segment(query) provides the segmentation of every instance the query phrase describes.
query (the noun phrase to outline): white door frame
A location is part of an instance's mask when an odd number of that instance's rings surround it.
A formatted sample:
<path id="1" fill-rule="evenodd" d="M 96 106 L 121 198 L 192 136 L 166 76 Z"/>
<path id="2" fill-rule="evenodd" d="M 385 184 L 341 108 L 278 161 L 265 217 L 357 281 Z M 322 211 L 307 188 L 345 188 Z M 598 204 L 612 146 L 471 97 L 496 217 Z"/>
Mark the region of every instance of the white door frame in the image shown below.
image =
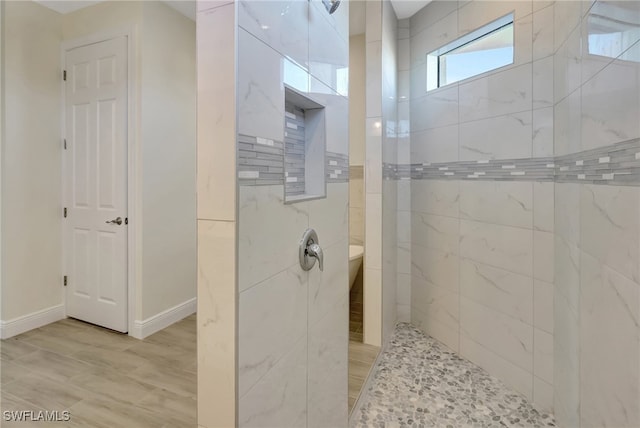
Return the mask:
<path id="1" fill-rule="evenodd" d="M 127 165 L 127 197 L 128 209 L 127 216 L 129 220 L 127 239 L 127 315 L 128 335 L 133 336 L 135 331 L 134 327 L 136 318 L 137 298 L 137 288 L 141 281 L 141 249 L 139 244 L 141 240 L 141 228 L 137 227 L 141 212 L 141 195 L 139 174 L 142 170 L 140 166 L 139 131 L 137 124 L 137 89 L 138 85 L 137 76 L 137 26 L 129 27 L 94 33 L 90 35 L 61 42 L 61 63 L 64 71 L 66 64 L 66 52 L 72 49 L 120 37 L 126 37 L 127 41 Z M 65 114 L 66 106 L 65 83 L 61 78 L 62 83 L 61 88 L 62 94 L 61 121 L 62 139 L 66 138 L 66 125 Z M 67 249 L 67 244 L 64 239 L 64 222 L 62 222 L 61 231 L 63 238 L 62 272 L 65 272 L 65 253 Z M 67 206 L 68 198 L 63 180 L 61 184 L 63 206 Z M 63 174 L 66 169 L 64 150 L 61 150 L 61 162 Z M 66 314 L 66 291 L 63 287 L 63 300 Z"/>

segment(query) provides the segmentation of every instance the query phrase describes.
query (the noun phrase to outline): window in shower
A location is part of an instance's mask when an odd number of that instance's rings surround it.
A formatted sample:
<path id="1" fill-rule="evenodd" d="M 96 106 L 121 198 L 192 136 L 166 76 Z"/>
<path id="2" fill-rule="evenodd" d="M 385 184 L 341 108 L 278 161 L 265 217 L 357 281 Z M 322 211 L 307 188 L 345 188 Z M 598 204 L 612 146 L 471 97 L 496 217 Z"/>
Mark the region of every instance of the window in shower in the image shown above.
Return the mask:
<path id="1" fill-rule="evenodd" d="M 478 29 L 432 52 L 427 55 L 427 91 L 431 90 L 475 76 L 514 63 L 514 37 L 513 14 L 509 14 Z"/>

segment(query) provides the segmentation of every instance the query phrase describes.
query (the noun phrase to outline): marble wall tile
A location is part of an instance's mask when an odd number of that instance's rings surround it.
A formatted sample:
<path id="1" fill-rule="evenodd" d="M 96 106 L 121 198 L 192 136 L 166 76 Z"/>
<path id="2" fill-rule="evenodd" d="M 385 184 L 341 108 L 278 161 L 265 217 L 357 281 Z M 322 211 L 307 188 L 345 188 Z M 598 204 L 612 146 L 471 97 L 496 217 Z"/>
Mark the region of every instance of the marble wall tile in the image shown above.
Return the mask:
<path id="1" fill-rule="evenodd" d="M 459 276 L 458 265 L 459 259 L 457 254 L 425 248 L 417 245 L 412 245 L 412 261 L 411 270 L 413 285 L 420 281 L 457 292 Z M 412 292 L 412 297 L 415 299 L 419 296 Z"/>
<path id="2" fill-rule="evenodd" d="M 521 112 L 463 123 L 459 124 L 459 140 L 460 160 L 512 159 L 527 158 L 531 156 L 532 148 L 532 116 L 531 111 Z"/>
<path id="3" fill-rule="evenodd" d="M 235 222 L 198 220 L 198 268 L 197 299 L 198 323 L 197 331 L 198 361 L 198 397 L 207 397 L 206 405 L 198 407 L 198 421 L 203 426 L 210 427 L 222 425 L 232 426 L 236 424 L 236 377 L 237 359 L 235 343 L 236 337 L 236 262 L 235 258 L 236 240 Z"/>
<path id="4" fill-rule="evenodd" d="M 454 84 L 450 87 L 446 87 L 431 91 L 425 96 L 418 98 L 413 98 L 411 104 L 411 123 L 413 131 L 420 131 L 425 129 L 452 125 L 458 123 L 458 86 Z"/>
<path id="5" fill-rule="evenodd" d="M 412 34 L 411 45 L 411 63 L 412 67 L 416 65 L 426 63 L 426 55 L 435 50 L 458 38 L 458 17 L 456 13 L 450 13 L 418 33 Z"/>
<path id="6" fill-rule="evenodd" d="M 197 192 L 198 196 L 197 215 L 199 219 L 235 220 L 236 195 L 235 190 L 236 147 L 232 142 L 236 139 L 235 56 L 235 44 L 227 42 L 234 31 L 235 7 L 231 4 L 205 12 L 199 13 L 197 17 L 197 44 L 198 66 L 197 93 Z"/>
<path id="7" fill-rule="evenodd" d="M 309 68 L 310 72 L 313 76 L 338 93 L 342 93 L 348 89 L 339 86 L 337 76 L 340 70 L 348 73 L 349 53 L 348 42 L 334 28 L 331 23 L 323 6 L 319 7 L 312 4 L 309 8 L 309 34 L 308 38 L 309 54 Z"/>
<path id="8" fill-rule="evenodd" d="M 565 284 L 560 277 L 558 269 L 556 269 L 556 288 L 554 294 L 554 401 L 554 412 L 559 426 L 579 426 L 580 398 L 579 386 L 580 378 L 579 365 L 580 333 L 578 317 L 579 303 L 570 300 L 577 300 L 574 296 L 568 297 L 566 293 L 560 291 L 562 283 L 565 288 L 569 285 L 576 296 L 579 292 L 579 276 L 576 284 Z M 558 248 L 556 245 L 556 266 L 563 262 L 558 257 Z"/>
<path id="9" fill-rule="evenodd" d="M 238 32 L 238 99 L 238 133 L 280 141 L 284 141 L 284 133 L 282 123 L 284 115 L 284 87 L 282 83 L 282 58 L 278 53 L 241 28 Z"/>
<path id="10" fill-rule="evenodd" d="M 554 53 L 566 41 L 572 31 L 579 25 L 582 13 L 582 1 L 578 0 L 571 0 L 567 1 L 557 1 L 554 5 Z"/>
<path id="11" fill-rule="evenodd" d="M 533 318 L 533 323 L 534 327 L 548 333 L 553 334 L 554 326 L 554 284 L 542 281 L 534 280 Z"/>
<path id="12" fill-rule="evenodd" d="M 309 223 L 309 227 L 315 229 L 318 235 L 320 242 L 323 247 L 328 247 L 345 239 L 349 233 L 349 183 L 327 183 L 327 197 L 324 199 L 312 200 L 308 202 Z M 301 236 L 304 231 L 299 231 Z"/>
<path id="13" fill-rule="evenodd" d="M 382 129 L 382 117 L 367 118 L 366 125 L 365 170 L 365 192 L 368 194 L 380 194 L 382 190 L 382 164 L 383 160 L 381 127 Z"/>
<path id="14" fill-rule="evenodd" d="M 411 210 L 411 187 L 412 183 L 408 180 L 398 180 L 397 183 L 398 191 L 397 189 L 398 209 L 401 210 Z"/>
<path id="15" fill-rule="evenodd" d="M 306 334 L 307 316 L 307 284 L 308 274 L 298 266 L 294 266 L 240 293 L 239 305 L 238 356 L 239 383 L 238 388 L 240 397 L 248 392 L 284 355 L 288 353 L 297 341 Z"/>
<path id="16" fill-rule="evenodd" d="M 548 56 L 554 54 L 554 9 L 553 2 L 548 2 L 549 4 L 545 7 L 534 12 L 533 17 L 533 55 L 532 57 L 534 61 Z M 534 8 L 545 2 L 535 1 L 533 3 Z"/>
<path id="17" fill-rule="evenodd" d="M 459 304 L 458 306 L 459 296 L 456 292 L 446 288 L 436 286 L 425 282 L 419 281 L 412 286 L 411 322 L 424 332 L 442 342 L 453 350 L 458 351 L 459 333 Z"/>
<path id="18" fill-rule="evenodd" d="M 531 65 L 526 64 L 503 71 L 496 72 L 460 85 L 459 98 L 460 108 L 459 106 L 460 121 L 465 122 L 490 117 L 531 110 L 532 106 L 532 95 L 531 91 L 532 69 Z"/>
<path id="19" fill-rule="evenodd" d="M 272 1 L 267 3 L 258 1 L 244 0 L 238 2 L 238 20 L 239 26 L 255 36 L 284 56 L 287 56 L 304 68 L 308 68 L 309 50 L 308 38 L 309 24 L 309 3 L 304 1 Z M 281 37 L 284 33 L 287 37 Z"/>
<path id="20" fill-rule="evenodd" d="M 298 263 L 298 243 L 303 233 L 309 226 L 309 218 L 308 207 L 306 203 L 284 205 L 284 190 L 282 185 L 276 186 L 241 186 L 239 194 L 240 203 L 239 214 L 238 250 L 241 255 L 239 259 L 239 290 L 242 291 Z M 271 227 L 263 227 L 267 223 Z M 270 251 L 263 251 L 266 247 Z"/>
<path id="21" fill-rule="evenodd" d="M 533 231 L 534 251 L 533 257 L 534 273 L 534 278 L 550 283 L 553 283 L 554 279 L 554 259 L 554 250 L 555 246 L 553 233 L 540 231 Z"/>
<path id="22" fill-rule="evenodd" d="M 460 183 L 455 181 L 425 180 L 418 180 L 411 183 L 411 198 L 412 210 L 424 213 L 454 217 L 458 217 L 459 213 L 459 189 Z"/>
<path id="23" fill-rule="evenodd" d="M 348 276 L 348 243 L 346 239 L 330 246 L 323 246 L 324 260 L 324 271 L 319 270 L 318 263 L 309 271 L 308 294 L 308 317 L 310 325 L 314 324 L 338 306 L 345 296 L 348 296 L 349 291 Z"/>
<path id="24" fill-rule="evenodd" d="M 412 64 L 410 72 L 410 94 L 412 99 L 416 97 L 424 96 L 427 92 L 426 88 L 427 78 L 426 80 L 427 72 L 426 62 L 418 64 Z M 412 41 L 413 44 L 413 38 Z"/>
<path id="25" fill-rule="evenodd" d="M 382 273 L 381 269 L 367 267 L 366 264 L 363 270 L 364 275 L 363 279 L 367 292 L 364 293 L 364 343 L 376 346 L 381 346 L 382 342 L 382 333 L 381 328 L 369 328 L 370 326 L 382 326 Z"/>
<path id="26" fill-rule="evenodd" d="M 581 133 L 581 90 L 579 89 L 557 103 L 554 108 L 554 145 L 555 155 L 558 156 L 578 152 L 582 150 Z"/>
<path id="27" fill-rule="evenodd" d="M 582 131 L 583 149 L 590 149 L 626 140 L 640 137 L 640 123 L 638 119 L 640 112 L 640 97 L 638 97 L 638 79 L 640 75 L 640 63 L 620 61 L 615 61 L 582 86 Z"/>
<path id="28" fill-rule="evenodd" d="M 497 181 L 466 181 L 460 183 L 460 218 L 510 226 L 532 229 L 533 224 L 533 186 L 531 182 Z"/>
<path id="29" fill-rule="evenodd" d="M 459 35 L 463 35 L 483 26 L 490 22 L 510 13 L 513 12 L 516 21 L 528 16 L 532 13 L 532 2 L 526 1 L 482 1 L 480 2 L 472 1 L 460 8 L 458 12 L 459 18 Z M 529 38 L 531 41 L 531 33 L 529 33 Z"/>
<path id="30" fill-rule="evenodd" d="M 380 194 L 367 194 L 366 198 L 365 223 L 365 264 L 368 268 L 381 269 L 382 257 L 382 198 Z"/>
<path id="31" fill-rule="evenodd" d="M 478 222 L 466 220 L 460 220 L 460 255 L 467 258 L 527 276 L 532 276 L 533 267 L 532 262 L 533 235 L 531 230 L 506 226 Z"/>
<path id="32" fill-rule="evenodd" d="M 554 183 L 546 182 L 533 182 L 533 226 L 534 230 L 549 232 L 554 232 Z"/>
<path id="33" fill-rule="evenodd" d="M 401 102 L 410 100 L 411 96 L 411 84 L 410 86 L 411 78 L 411 74 L 410 70 L 400 70 L 398 73 L 398 100 Z"/>
<path id="34" fill-rule="evenodd" d="M 397 248 L 398 266 L 398 272 L 402 274 L 411 274 L 411 243 L 399 243 Z"/>
<path id="35" fill-rule="evenodd" d="M 411 163 L 433 163 L 457 161 L 459 157 L 458 141 L 459 129 L 458 125 L 451 125 L 453 126 L 440 127 L 417 132 L 412 132 L 411 137 Z"/>
<path id="36" fill-rule="evenodd" d="M 497 312 L 504 314 L 528 324 L 533 324 L 533 302 L 531 298 L 533 290 L 533 280 L 529 277 L 489 266 L 466 258 L 460 258 L 460 295 L 485 306 Z"/>
<path id="37" fill-rule="evenodd" d="M 366 64 L 366 114 L 366 118 L 376 117 L 380 116 L 382 112 L 382 51 L 382 41 L 377 41 L 367 42 L 365 46 Z"/>
<path id="38" fill-rule="evenodd" d="M 533 368 L 535 376 L 551 385 L 553 384 L 553 358 L 554 360 L 553 346 L 554 342 L 553 335 L 538 329 L 534 329 L 534 363 Z"/>
<path id="39" fill-rule="evenodd" d="M 410 26 L 411 38 L 426 28 L 431 26 L 438 21 L 444 18 L 448 15 L 457 11 L 458 6 L 455 1 L 438 0 L 430 2 L 426 7 L 421 9 L 410 18 Z"/>
<path id="40" fill-rule="evenodd" d="M 532 129 L 533 133 L 532 140 L 532 157 L 552 157 L 554 154 L 554 107 L 532 110 Z"/>
<path id="41" fill-rule="evenodd" d="M 537 407 L 548 411 L 553 410 L 553 385 L 546 382 L 534 376 L 533 381 L 533 401 Z"/>
<path id="42" fill-rule="evenodd" d="M 488 348 L 476 342 L 465 334 L 460 334 L 460 352 L 461 356 L 468 359 L 486 370 L 529 399 L 532 399 L 532 377 L 530 372 L 512 363 L 494 352 Z"/>
<path id="43" fill-rule="evenodd" d="M 410 211 L 396 211 L 396 224 L 397 242 L 411 242 L 412 238 L 412 215 Z"/>
<path id="44" fill-rule="evenodd" d="M 549 107 L 553 107 L 554 103 L 554 56 L 549 56 L 547 57 L 533 62 L 533 78 L 532 82 L 533 86 L 533 108 L 535 109 Z"/>
<path id="45" fill-rule="evenodd" d="M 244 395 L 239 398 L 238 409 L 238 425 L 244 427 L 293 426 L 307 426 L 307 338 L 306 333 L 282 359 L 255 385 Z"/>
<path id="46" fill-rule="evenodd" d="M 461 335 L 466 336 L 494 352 L 498 355 L 526 371 L 530 371 L 533 363 L 533 329 L 530 325 L 495 311 L 462 296 L 460 302 L 460 321 Z"/>
<path id="47" fill-rule="evenodd" d="M 458 246 L 459 220 L 455 218 L 428 214 L 418 212 L 414 212 L 408 220 L 409 221 L 412 239 L 405 241 L 426 248 L 444 251 L 444 252 L 458 254 Z"/>
<path id="48" fill-rule="evenodd" d="M 581 246 L 582 250 L 623 275 L 635 281 L 640 282 L 639 263 L 639 255 L 640 217 L 638 213 L 640 194 L 638 187 L 584 185 L 581 187 L 580 204 Z"/>
<path id="49" fill-rule="evenodd" d="M 410 60 L 411 56 L 410 45 L 410 39 L 401 39 L 397 41 L 397 46 L 398 58 L 397 67 L 399 71 L 409 71 L 411 64 Z"/>
<path id="50" fill-rule="evenodd" d="M 406 273 L 397 273 L 397 290 L 396 294 L 398 305 L 404 305 L 409 306 L 411 303 L 411 275 Z"/>
<path id="51" fill-rule="evenodd" d="M 340 303 L 334 306 L 332 310 L 314 324 L 309 326 L 308 363 L 308 417 L 306 426 L 312 427 L 343 426 L 348 418 L 348 384 L 348 328 L 349 300 L 346 294 Z"/>
<path id="52" fill-rule="evenodd" d="M 514 23 L 514 43 L 515 47 L 514 52 L 514 60 L 512 65 L 507 66 L 507 68 L 517 66 L 524 64 L 531 63 L 533 52 L 533 39 L 532 35 L 533 21 L 533 15 L 527 15 L 527 16 L 516 20 Z M 499 18 L 500 16 L 495 17 Z"/>
<path id="53" fill-rule="evenodd" d="M 640 341 L 638 323 L 640 316 L 638 283 L 630 280 L 584 252 L 581 277 L 580 332 L 580 418 L 581 426 L 589 427 L 602 426 L 638 426 L 640 422 L 640 386 L 638 382 L 639 375 Z"/>
<path id="54" fill-rule="evenodd" d="M 579 77 L 581 72 L 581 53 L 580 49 L 581 43 L 581 34 L 579 27 L 569 34 L 567 39 L 560 47 L 554 56 L 554 99 L 556 103 L 561 100 L 574 91 L 580 86 L 580 81 Z M 556 6 L 557 11 L 560 6 Z M 564 3 L 572 3 L 570 2 L 561 2 Z"/>

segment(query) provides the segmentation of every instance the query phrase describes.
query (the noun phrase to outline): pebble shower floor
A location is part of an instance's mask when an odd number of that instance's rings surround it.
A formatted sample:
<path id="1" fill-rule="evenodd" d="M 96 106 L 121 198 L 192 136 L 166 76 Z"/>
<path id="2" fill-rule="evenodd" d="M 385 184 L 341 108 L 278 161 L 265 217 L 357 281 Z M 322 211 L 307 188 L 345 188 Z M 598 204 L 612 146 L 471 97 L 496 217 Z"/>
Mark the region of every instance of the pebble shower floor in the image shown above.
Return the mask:
<path id="1" fill-rule="evenodd" d="M 490 375 L 483 369 L 460 357 L 440 343 L 421 332 L 409 324 L 403 323 L 397 326 L 389 345 L 381 357 L 369 387 L 361 396 L 362 403 L 353 415 L 351 425 L 358 428 L 371 427 L 389 428 L 395 427 L 556 427 L 552 414 L 539 411 L 524 397 Z"/>

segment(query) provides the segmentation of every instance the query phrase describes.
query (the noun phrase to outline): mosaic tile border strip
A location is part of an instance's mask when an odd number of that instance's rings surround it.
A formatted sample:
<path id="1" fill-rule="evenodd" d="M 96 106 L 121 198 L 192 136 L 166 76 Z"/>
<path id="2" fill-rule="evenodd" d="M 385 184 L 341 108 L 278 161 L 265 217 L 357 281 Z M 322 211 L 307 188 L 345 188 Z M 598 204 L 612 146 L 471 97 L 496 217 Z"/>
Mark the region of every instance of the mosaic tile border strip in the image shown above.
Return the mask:
<path id="1" fill-rule="evenodd" d="M 456 162 L 409 164 L 399 165 L 383 164 L 383 178 L 390 180 L 428 179 L 449 180 L 531 181 L 552 181 L 566 183 L 579 183 L 636 186 L 640 185 L 640 138 L 598 148 L 561 156 L 553 157 L 495 160 L 462 161 Z"/>
<path id="2" fill-rule="evenodd" d="M 249 136 L 240 134 L 238 138 L 238 169 L 237 173 L 239 184 L 243 186 L 274 185 L 292 184 L 293 180 L 288 181 L 288 174 L 285 170 L 284 142 L 258 137 Z M 349 174 L 348 155 L 327 151 L 325 155 L 325 171 L 327 183 L 343 183 L 349 181 Z"/>
<path id="3" fill-rule="evenodd" d="M 350 175 L 349 159 L 348 155 L 332 152 L 326 152 L 326 164 L 325 171 L 327 183 L 337 183 L 348 182 Z"/>

